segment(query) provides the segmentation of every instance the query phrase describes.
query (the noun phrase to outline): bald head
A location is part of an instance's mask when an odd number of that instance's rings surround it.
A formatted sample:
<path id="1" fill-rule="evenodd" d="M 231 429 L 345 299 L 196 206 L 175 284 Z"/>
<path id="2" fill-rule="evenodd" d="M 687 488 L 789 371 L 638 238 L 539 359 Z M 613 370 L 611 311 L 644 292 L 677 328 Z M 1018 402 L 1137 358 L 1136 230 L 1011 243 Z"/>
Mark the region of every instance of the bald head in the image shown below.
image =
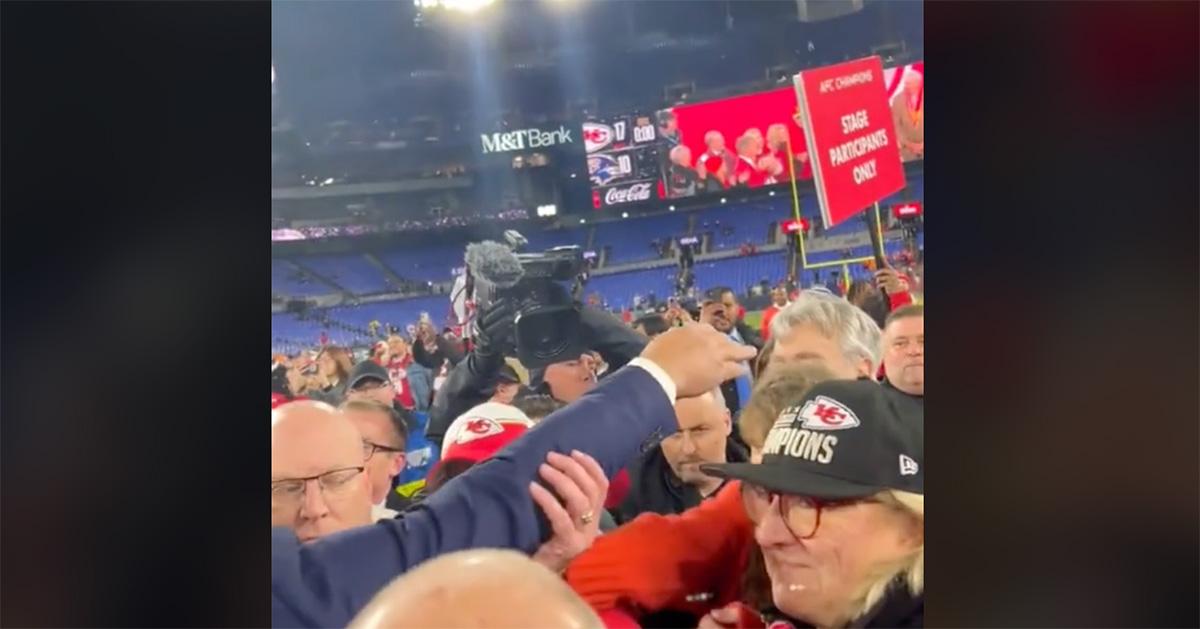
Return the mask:
<path id="1" fill-rule="evenodd" d="M 559 627 L 570 629 L 590 629 L 604 627 L 599 618 L 561 579 L 523 554 L 508 550 L 474 549 L 444 555 L 427 562 L 397 578 L 375 596 L 350 624 L 348 629 L 394 629 L 438 627 L 481 627 L 498 628 Z"/>
<path id="2" fill-rule="evenodd" d="M 272 499 L 272 525 L 293 528 L 301 541 L 310 541 L 331 533 L 371 523 L 371 498 L 369 480 L 363 471 L 364 454 L 361 434 L 352 422 L 328 404 L 310 401 L 300 401 L 283 405 L 272 411 L 271 451 Z"/>
<path id="3" fill-rule="evenodd" d="M 720 485 L 720 480 L 703 474 L 698 468 L 703 463 L 726 463 L 726 440 L 732 429 L 731 417 L 719 388 L 699 396 L 679 399 L 674 406 L 679 428 L 677 432 L 663 439 L 660 443 L 661 450 L 672 470 L 680 480 L 697 488 L 705 496 Z"/>

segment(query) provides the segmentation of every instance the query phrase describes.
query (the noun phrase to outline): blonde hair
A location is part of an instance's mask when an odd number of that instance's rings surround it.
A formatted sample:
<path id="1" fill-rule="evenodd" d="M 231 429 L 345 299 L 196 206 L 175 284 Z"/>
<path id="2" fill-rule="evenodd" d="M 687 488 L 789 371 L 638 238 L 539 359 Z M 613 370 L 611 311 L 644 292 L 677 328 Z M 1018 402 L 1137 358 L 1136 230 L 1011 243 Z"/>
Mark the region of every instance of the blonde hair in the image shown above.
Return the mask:
<path id="1" fill-rule="evenodd" d="M 763 371 L 738 419 L 738 429 L 743 441 L 752 448 L 761 449 L 771 427 L 783 410 L 798 403 L 814 384 L 835 378 L 834 374 L 822 364 L 798 364 L 792 365 L 780 364 Z"/>
<path id="2" fill-rule="evenodd" d="M 896 490 L 886 490 L 874 496 L 882 503 L 898 510 L 919 521 L 922 533 L 919 545 L 914 551 L 899 560 L 881 566 L 876 570 L 859 596 L 855 599 L 849 621 L 856 620 L 869 612 L 886 597 L 890 589 L 900 582 L 914 598 L 923 592 L 924 550 L 923 526 L 924 522 L 924 495 Z"/>

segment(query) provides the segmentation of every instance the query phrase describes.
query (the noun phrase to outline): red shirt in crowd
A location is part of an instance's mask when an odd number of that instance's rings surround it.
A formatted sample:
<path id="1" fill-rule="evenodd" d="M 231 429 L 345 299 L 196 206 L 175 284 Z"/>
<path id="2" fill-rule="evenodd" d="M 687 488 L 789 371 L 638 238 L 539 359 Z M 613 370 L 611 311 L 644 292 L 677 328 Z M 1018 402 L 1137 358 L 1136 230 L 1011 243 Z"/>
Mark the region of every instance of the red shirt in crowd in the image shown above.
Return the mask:
<path id="1" fill-rule="evenodd" d="M 760 331 L 762 339 L 764 342 L 768 340 L 770 335 L 769 330 L 770 324 L 773 317 L 783 308 L 772 304 L 763 311 L 761 322 L 761 329 Z"/>
<path id="2" fill-rule="evenodd" d="M 727 159 L 728 152 L 715 153 L 711 151 L 707 151 L 699 158 L 699 163 L 703 164 L 705 170 L 709 177 L 716 178 L 718 170 L 724 165 L 729 169 L 730 163 Z M 718 180 L 725 187 L 729 187 L 729 181 L 722 181 Z M 726 178 L 733 176 L 727 170 L 725 174 Z"/>
<path id="3" fill-rule="evenodd" d="M 740 155 L 735 166 L 734 179 L 737 183 L 753 188 L 760 187 L 764 185 L 766 181 L 766 175 L 752 162 L 751 158 Z"/>
<path id="4" fill-rule="evenodd" d="M 415 401 L 413 397 L 411 388 L 407 382 L 407 369 L 413 362 L 412 353 L 406 353 L 403 358 L 392 358 L 386 367 L 391 381 L 395 389 L 395 401 L 400 404 L 403 408 L 411 410 L 415 407 Z"/>
<path id="5" fill-rule="evenodd" d="M 779 165 L 780 171 L 777 173 L 770 171 L 764 173 L 765 177 L 765 184 L 771 184 L 785 182 L 790 180 L 790 176 L 787 151 L 783 149 L 775 150 L 768 149 L 764 151 L 763 156 L 770 156 L 774 158 Z"/>

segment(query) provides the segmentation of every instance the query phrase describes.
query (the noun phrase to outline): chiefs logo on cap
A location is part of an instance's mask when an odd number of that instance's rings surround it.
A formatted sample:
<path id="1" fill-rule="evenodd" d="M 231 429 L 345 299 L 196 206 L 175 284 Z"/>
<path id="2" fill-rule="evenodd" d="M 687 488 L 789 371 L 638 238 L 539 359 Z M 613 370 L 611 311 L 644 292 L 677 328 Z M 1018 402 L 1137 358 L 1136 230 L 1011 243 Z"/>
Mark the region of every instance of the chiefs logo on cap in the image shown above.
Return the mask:
<path id="1" fill-rule="evenodd" d="M 455 436 L 454 443 L 463 444 L 492 435 L 503 433 L 503 428 L 500 423 L 495 420 L 488 418 L 477 417 L 470 419 L 463 425 L 462 430 Z"/>
<path id="2" fill-rule="evenodd" d="M 831 398 L 824 396 L 818 396 L 805 404 L 796 416 L 803 421 L 800 427 L 817 430 L 839 430 L 851 428 L 861 425 L 860 421 L 851 409 Z"/>

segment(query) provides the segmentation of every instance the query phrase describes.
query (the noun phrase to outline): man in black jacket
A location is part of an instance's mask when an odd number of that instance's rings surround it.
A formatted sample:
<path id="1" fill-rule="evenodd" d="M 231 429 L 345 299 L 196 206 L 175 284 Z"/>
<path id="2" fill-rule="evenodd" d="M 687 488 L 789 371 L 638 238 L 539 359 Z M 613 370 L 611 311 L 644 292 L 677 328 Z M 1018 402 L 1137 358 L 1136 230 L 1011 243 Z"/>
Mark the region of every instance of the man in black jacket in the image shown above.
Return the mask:
<path id="1" fill-rule="evenodd" d="M 761 351 L 763 343 L 759 334 L 741 320 L 739 314 L 740 307 L 733 290 L 727 287 L 718 287 L 706 291 L 701 306 L 700 323 L 708 323 L 737 342 L 746 345 L 750 345 Z M 730 413 L 736 418 L 742 407 L 747 403 L 753 384 L 751 378 L 748 374 L 721 384 L 721 390 Z"/>
<path id="2" fill-rule="evenodd" d="M 426 434 L 433 443 L 440 443 L 450 425 L 460 414 L 487 400 L 493 395 L 505 354 L 512 351 L 513 309 L 501 299 L 480 315 L 475 347 L 450 372 L 434 398 Z M 580 311 L 581 328 L 586 336 L 585 346 L 598 352 L 609 366 L 609 372 L 615 372 L 639 354 L 648 340 L 608 312 L 584 307 Z M 571 357 L 540 370 L 531 370 L 531 384 L 563 402 L 571 402 L 595 385 L 595 376 L 588 377 L 589 357 Z"/>
<path id="3" fill-rule="evenodd" d="M 883 384 L 916 399 L 923 401 L 924 332 L 923 305 L 908 305 L 895 310 L 887 317 L 882 333 L 882 349 L 885 374 Z"/>
<path id="4" fill-rule="evenodd" d="M 619 523 L 627 522 L 642 513 L 674 514 L 683 512 L 716 493 L 725 481 L 700 473 L 699 466 L 705 463 L 743 462 L 748 460 L 747 452 L 731 437 L 732 423 L 719 390 L 714 390 L 701 396 L 677 400 L 675 409 L 679 430 L 663 439 L 659 444 L 649 449 L 628 467 L 631 484 L 629 492 L 619 506 L 613 510 L 614 519 Z"/>

